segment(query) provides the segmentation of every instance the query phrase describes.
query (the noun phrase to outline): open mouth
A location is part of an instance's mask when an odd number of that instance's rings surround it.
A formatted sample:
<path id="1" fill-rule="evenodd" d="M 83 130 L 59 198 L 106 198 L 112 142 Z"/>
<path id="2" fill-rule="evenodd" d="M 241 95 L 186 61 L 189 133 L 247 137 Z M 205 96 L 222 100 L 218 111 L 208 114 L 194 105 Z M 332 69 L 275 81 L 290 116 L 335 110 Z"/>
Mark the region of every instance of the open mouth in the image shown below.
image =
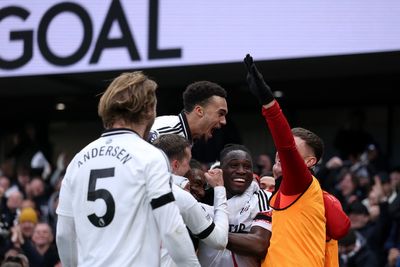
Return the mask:
<path id="1" fill-rule="evenodd" d="M 209 134 L 208 132 L 208 137 L 212 137 L 215 130 L 219 129 L 221 127 L 217 125 L 217 126 L 214 127 L 210 129 Z"/>
<path id="2" fill-rule="evenodd" d="M 246 182 L 246 180 L 242 178 L 234 178 L 233 181 L 234 182 L 238 184 L 245 184 Z"/>

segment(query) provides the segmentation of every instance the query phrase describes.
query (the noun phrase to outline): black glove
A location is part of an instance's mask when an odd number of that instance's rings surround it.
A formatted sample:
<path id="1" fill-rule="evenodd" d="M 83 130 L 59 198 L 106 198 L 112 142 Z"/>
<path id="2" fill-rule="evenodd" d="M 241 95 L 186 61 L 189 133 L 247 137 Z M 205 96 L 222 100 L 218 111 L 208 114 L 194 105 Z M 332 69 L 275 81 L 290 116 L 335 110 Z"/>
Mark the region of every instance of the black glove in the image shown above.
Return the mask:
<path id="1" fill-rule="evenodd" d="M 259 101 L 261 105 L 267 104 L 274 100 L 274 97 L 270 88 L 265 82 L 262 75 L 258 70 L 256 66 L 253 61 L 253 59 L 248 53 L 244 59 L 244 62 L 248 71 L 247 76 L 247 82 L 251 92 L 256 96 Z"/>

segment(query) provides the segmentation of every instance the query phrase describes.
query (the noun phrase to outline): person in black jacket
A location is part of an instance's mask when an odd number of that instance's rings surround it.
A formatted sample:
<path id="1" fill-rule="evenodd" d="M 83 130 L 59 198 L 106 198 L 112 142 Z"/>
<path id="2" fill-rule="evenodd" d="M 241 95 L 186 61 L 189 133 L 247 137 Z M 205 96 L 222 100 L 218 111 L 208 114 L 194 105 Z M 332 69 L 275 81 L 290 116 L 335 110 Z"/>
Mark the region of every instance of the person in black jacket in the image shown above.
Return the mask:
<path id="1" fill-rule="evenodd" d="M 355 230 L 351 229 L 348 233 L 343 239 L 339 240 L 340 265 L 340 267 L 374 267 L 379 266 L 376 256 L 367 245 L 365 238 Z"/>

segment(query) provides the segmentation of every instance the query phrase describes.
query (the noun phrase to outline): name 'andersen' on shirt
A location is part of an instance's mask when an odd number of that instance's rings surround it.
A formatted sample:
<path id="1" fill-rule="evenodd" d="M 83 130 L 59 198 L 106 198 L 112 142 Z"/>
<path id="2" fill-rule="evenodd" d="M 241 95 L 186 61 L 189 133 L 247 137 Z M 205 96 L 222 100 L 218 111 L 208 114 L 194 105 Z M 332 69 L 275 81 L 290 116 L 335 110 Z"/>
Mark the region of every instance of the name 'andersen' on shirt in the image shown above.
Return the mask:
<path id="1" fill-rule="evenodd" d="M 101 156 L 111 156 L 116 158 L 122 162 L 122 164 L 124 164 L 131 159 L 132 159 L 132 156 L 128 153 L 127 153 L 125 149 L 121 148 L 118 146 L 102 146 L 100 147 L 95 147 L 83 154 L 83 158 L 82 159 L 78 161 L 78 167 L 80 167 L 84 163 L 89 160 L 96 157 Z"/>

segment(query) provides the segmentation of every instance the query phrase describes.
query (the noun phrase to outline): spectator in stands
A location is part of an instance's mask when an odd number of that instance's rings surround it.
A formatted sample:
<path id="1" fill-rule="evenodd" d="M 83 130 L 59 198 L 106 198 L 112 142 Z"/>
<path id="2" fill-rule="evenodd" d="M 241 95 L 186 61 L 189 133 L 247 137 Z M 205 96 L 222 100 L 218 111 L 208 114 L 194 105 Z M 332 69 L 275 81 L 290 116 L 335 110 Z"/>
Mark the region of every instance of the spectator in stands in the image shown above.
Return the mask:
<path id="1" fill-rule="evenodd" d="M 38 218 L 37 211 L 32 208 L 26 208 L 22 209 L 18 219 L 18 224 L 13 227 L 18 228 L 20 229 L 13 229 L 13 231 L 20 231 L 21 235 L 24 240 L 31 240 L 34 232 L 35 227 L 38 222 Z"/>
<path id="2" fill-rule="evenodd" d="M 42 178 L 38 176 L 36 176 L 32 178 L 32 179 L 28 184 L 26 188 L 27 188 L 27 198 L 32 200 L 35 204 L 35 206 L 39 212 L 40 218 L 41 221 L 45 221 L 47 219 L 48 213 L 48 202 L 49 196 L 47 186 Z"/>
<path id="3" fill-rule="evenodd" d="M 379 196 L 380 202 L 379 206 L 380 210 L 378 219 L 371 221 L 368 210 L 360 201 L 356 201 L 350 204 L 349 208 L 348 213 L 351 223 L 351 228 L 355 230 L 363 236 L 366 241 L 368 247 L 371 248 L 379 264 L 378 266 L 382 266 L 386 260 L 386 257 L 384 253 L 384 244 L 389 236 L 391 227 L 391 223 L 390 218 L 388 214 L 388 205 L 387 200 L 383 199 L 380 194 Z"/>
<path id="4" fill-rule="evenodd" d="M 6 205 L 2 207 L 1 212 L 1 220 L 5 227 L 5 228 L 10 229 L 15 223 L 18 219 L 18 214 L 22 205 L 23 197 L 22 193 L 18 191 L 15 191 L 11 193 L 6 201 Z"/>
<path id="5" fill-rule="evenodd" d="M 375 267 L 379 266 L 376 256 L 373 252 L 367 245 L 364 237 L 352 229 L 343 239 L 339 240 L 340 264 L 341 267 Z"/>
<path id="6" fill-rule="evenodd" d="M 347 210 L 348 206 L 353 202 L 357 200 L 362 201 L 360 200 L 364 198 L 363 197 L 358 187 L 359 183 L 358 179 L 357 178 L 350 170 L 346 169 L 342 169 L 338 177 L 338 181 L 337 188 L 338 192 L 335 194 L 338 198 L 342 204 L 344 210 Z"/>
<path id="7" fill-rule="evenodd" d="M 276 187 L 275 188 L 276 182 L 271 171 L 268 172 L 265 172 L 260 175 L 259 184 L 260 184 L 260 188 L 272 193 L 275 191 Z"/>
<path id="8" fill-rule="evenodd" d="M 52 267 L 57 264 L 60 260 L 58 254 L 57 249 L 54 244 L 54 236 L 51 227 L 46 223 L 38 223 L 35 227 L 31 240 L 26 240 L 20 235 L 14 243 L 21 248 L 24 253 L 28 258 L 30 263 L 30 267 Z"/>
<path id="9" fill-rule="evenodd" d="M 258 175 L 260 176 L 261 174 L 272 171 L 272 165 L 271 158 L 266 154 L 260 154 L 257 158 L 254 172 Z"/>

